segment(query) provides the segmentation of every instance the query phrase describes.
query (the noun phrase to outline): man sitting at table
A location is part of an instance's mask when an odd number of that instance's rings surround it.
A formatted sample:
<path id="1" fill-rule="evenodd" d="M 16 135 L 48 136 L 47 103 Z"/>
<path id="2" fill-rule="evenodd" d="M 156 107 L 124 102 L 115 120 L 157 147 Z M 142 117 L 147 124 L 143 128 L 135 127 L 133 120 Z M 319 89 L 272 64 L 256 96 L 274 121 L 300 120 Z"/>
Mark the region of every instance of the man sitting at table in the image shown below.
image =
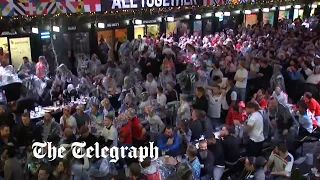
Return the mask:
<path id="1" fill-rule="evenodd" d="M 77 128 L 80 129 L 80 127 L 82 127 L 84 125 L 88 125 L 90 120 L 90 116 L 84 112 L 85 108 L 84 105 L 78 105 L 76 108 L 76 113 L 73 114 L 73 115 L 76 120 L 77 124 Z"/>
<path id="2" fill-rule="evenodd" d="M 270 174 L 270 176 L 274 178 L 274 179 L 278 179 L 280 177 L 288 178 L 291 173 L 293 165 L 294 159 L 292 155 L 288 152 L 287 147 L 285 143 L 278 143 L 275 148 L 269 157 L 269 159 L 264 168 L 264 171 L 267 172 L 269 168 L 273 165 L 273 168 Z"/>
<path id="3" fill-rule="evenodd" d="M 60 124 L 62 128 L 62 132 L 63 131 L 67 128 L 69 128 L 73 130 L 73 133 L 76 133 L 77 125 L 76 119 L 70 114 L 71 110 L 72 109 L 68 106 L 65 106 L 63 109 L 63 116 L 61 116 L 60 120 Z"/>
<path id="4" fill-rule="evenodd" d="M 38 143 L 41 138 L 36 136 L 36 132 L 35 128 L 30 122 L 30 114 L 27 112 L 26 112 L 21 115 L 21 121 L 13 131 L 13 133 L 16 139 L 18 148 L 19 147 L 27 147 L 32 145 L 33 140 L 37 139 L 36 140 L 36 143 L 37 141 Z"/>
<path id="5" fill-rule="evenodd" d="M 44 115 L 44 119 L 40 121 L 36 124 L 39 129 L 40 127 L 41 136 L 43 141 L 47 141 L 50 136 L 52 138 L 57 137 L 61 137 L 61 129 L 59 123 L 57 123 L 49 112 L 46 112 Z"/>
<path id="6" fill-rule="evenodd" d="M 161 135 L 160 136 L 158 140 L 157 145 L 160 151 L 167 151 L 166 154 L 173 156 L 175 156 L 179 155 L 179 148 L 180 140 L 176 133 L 173 131 L 173 127 L 169 125 L 165 128 L 165 129 L 163 134 Z"/>

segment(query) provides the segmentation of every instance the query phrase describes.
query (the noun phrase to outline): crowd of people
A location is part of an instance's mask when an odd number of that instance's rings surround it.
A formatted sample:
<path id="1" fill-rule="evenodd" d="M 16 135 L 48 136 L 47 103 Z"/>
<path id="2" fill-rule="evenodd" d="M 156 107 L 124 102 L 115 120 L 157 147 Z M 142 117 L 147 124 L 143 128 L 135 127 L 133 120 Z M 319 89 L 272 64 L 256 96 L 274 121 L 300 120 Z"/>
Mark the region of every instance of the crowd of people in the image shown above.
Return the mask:
<path id="1" fill-rule="evenodd" d="M 267 177 L 278 179 L 290 177 L 293 166 L 294 159 L 298 157 L 297 150 L 302 144 L 296 140 L 309 136 L 318 137 L 315 132 L 320 123 L 320 111 L 318 86 L 320 82 L 320 40 L 316 29 L 312 30 L 300 21 L 295 21 L 294 27 L 290 24 L 279 24 L 277 30 L 271 24 L 246 26 L 239 25 L 238 29 L 231 29 L 202 37 L 185 35 L 175 40 L 172 35 L 153 37 L 144 36 L 121 44 L 116 60 L 111 58 L 103 65 L 95 54 L 89 59 L 83 54 L 77 55 L 77 63 L 72 66 L 77 71 L 71 71 L 63 64 L 59 65 L 54 73 L 50 73 L 45 57 L 41 56 L 36 65 L 24 56 L 22 65 L 17 72 L 10 71 L 17 74 L 23 81 L 22 85 L 19 99 L 2 103 L 0 107 L 0 152 L 1 156 L 0 175 L 6 180 L 36 179 L 40 180 L 55 179 L 60 180 L 119 179 L 194 179 L 198 180 L 243 179 L 263 180 Z M 155 142 L 160 151 L 159 155 L 174 157 L 177 162 L 173 171 L 165 161 L 146 158 L 143 162 L 127 158 L 112 163 L 107 159 L 75 159 L 70 152 L 62 159 L 50 161 L 46 158 L 38 159 L 33 156 L 31 147 L 34 142 L 51 142 L 55 146 L 63 146 L 68 149 L 73 142 L 86 142 L 86 149 L 98 142 L 101 146 L 114 147 L 143 147 L 149 142 Z M 42 117 L 34 117 L 34 111 L 39 105 L 59 107 L 55 112 L 46 111 Z M 2 63 L 2 69 L 7 70 L 7 63 Z M 264 151 L 267 143 L 272 151 Z M 37 86 L 41 86 L 42 92 L 37 92 Z M 38 85 L 32 82 L 43 82 Z M 37 93 L 30 93 L 36 89 Z"/>

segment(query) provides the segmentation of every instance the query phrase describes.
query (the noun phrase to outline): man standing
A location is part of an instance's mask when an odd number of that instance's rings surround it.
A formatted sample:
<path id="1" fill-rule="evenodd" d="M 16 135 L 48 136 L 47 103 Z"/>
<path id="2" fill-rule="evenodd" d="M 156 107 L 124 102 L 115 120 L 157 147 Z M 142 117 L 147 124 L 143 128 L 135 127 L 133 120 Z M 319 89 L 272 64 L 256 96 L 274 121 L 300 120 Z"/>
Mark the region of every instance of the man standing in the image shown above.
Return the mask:
<path id="1" fill-rule="evenodd" d="M 96 54 L 92 54 L 91 61 L 90 59 L 89 65 L 91 72 L 94 76 L 98 75 L 100 73 L 101 63 L 101 62 L 98 58 Z"/>
<path id="2" fill-rule="evenodd" d="M 196 109 L 192 111 L 192 121 L 190 125 L 190 127 L 192 134 L 191 138 L 191 142 L 198 140 L 199 140 L 200 136 L 204 134 L 205 130 L 204 128 L 203 130 L 203 125 L 200 119 L 201 114 L 201 110 Z"/>
<path id="3" fill-rule="evenodd" d="M 236 82 L 235 87 L 236 85 L 236 90 L 239 95 L 239 97 L 241 101 L 245 101 L 246 99 L 246 91 L 248 76 L 248 71 L 244 68 L 245 63 L 244 61 L 240 61 L 239 64 L 239 68 L 236 72 L 234 79 Z"/>
<path id="4" fill-rule="evenodd" d="M 101 136 L 104 137 L 106 144 L 107 147 L 116 147 L 118 143 L 118 134 L 116 129 L 113 124 L 113 115 L 111 114 L 109 114 L 104 117 L 104 128 L 103 128 Z"/>
<path id="5" fill-rule="evenodd" d="M 304 100 L 308 106 L 309 111 L 311 111 L 311 112 L 316 119 L 318 123 L 318 127 L 320 124 L 320 106 L 318 102 L 313 97 L 312 99 L 312 94 L 310 92 L 306 92 L 303 97 Z"/>
<path id="6" fill-rule="evenodd" d="M 206 142 L 207 149 L 212 153 L 213 157 L 214 160 L 211 160 L 212 163 L 213 161 L 213 167 L 211 172 L 213 172 L 213 180 L 220 180 L 224 172 L 225 168 L 225 162 L 223 145 L 221 141 L 221 140 L 215 138 L 215 137 L 212 133 L 208 133 L 206 136 L 207 141 Z M 208 158 L 210 159 L 209 155 Z M 200 144 L 199 145 L 200 147 Z"/>
<path id="7" fill-rule="evenodd" d="M 259 105 L 257 102 L 248 102 L 246 106 L 246 110 L 249 115 L 247 121 L 245 125 L 245 130 L 249 135 L 249 142 L 247 146 L 247 155 L 257 157 L 261 154 L 263 146 L 264 137 L 263 130 L 263 118 L 262 114 L 258 111 L 260 110 Z"/>
<path id="8" fill-rule="evenodd" d="M 199 151 L 198 156 L 201 166 L 201 180 L 207 180 L 212 178 L 213 166 L 213 162 L 215 162 L 213 156 L 212 152 L 209 150 L 208 149 L 208 145 L 206 140 L 200 140 L 199 145 Z"/>
<path id="9" fill-rule="evenodd" d="M 119 51 L 121 44 L 121 43 L 117 37 L 115 40 L 114 50 L 113 48 L 113 50 L 114 58 L 116 62 L 119 61 Z"/>
<path id="10" fill-rule="evenodd" d="M 195 146 L 191 145 L 189 145 L 186 152 L 187 157 L 188 161 L 190 164 L 192 169 L 193 179 L 196 180 L 200 180 L 200 177 L 201 165 L 197 156 L 198 152 L 198 151 Z"/>

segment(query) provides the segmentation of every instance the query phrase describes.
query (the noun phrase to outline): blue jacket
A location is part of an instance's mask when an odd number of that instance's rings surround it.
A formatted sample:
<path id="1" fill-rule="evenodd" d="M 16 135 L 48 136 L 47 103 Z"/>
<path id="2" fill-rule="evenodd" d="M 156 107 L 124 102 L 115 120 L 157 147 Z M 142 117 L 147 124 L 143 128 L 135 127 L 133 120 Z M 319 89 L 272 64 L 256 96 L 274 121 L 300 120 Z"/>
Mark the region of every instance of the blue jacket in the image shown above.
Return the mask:
<path id="1" fill-rule="evenodd" d="M 158 143 L 157 141 L 157 145 L 159 149 L 159 150 L 163 151 L 161 150 L 165 150 L 167 149 L 171 151 L 172 150 L 178 149 L 179 148 L 180 140 L 176 133 L 174 133 L 173 138 L 174 136 L 174 140 L 172 145 L 168 146 L 167 143 L 167 142 L 170 137 L 167 137 L 162 134 L 159 138 Z"/>
<path id="2" fill-rule="evenodd" d="M 292 81 L 293 80 L 299 80 L 301 77 L 300 71 L 298 70 L 294 72 L 289 71 L 288 74 Z"/>

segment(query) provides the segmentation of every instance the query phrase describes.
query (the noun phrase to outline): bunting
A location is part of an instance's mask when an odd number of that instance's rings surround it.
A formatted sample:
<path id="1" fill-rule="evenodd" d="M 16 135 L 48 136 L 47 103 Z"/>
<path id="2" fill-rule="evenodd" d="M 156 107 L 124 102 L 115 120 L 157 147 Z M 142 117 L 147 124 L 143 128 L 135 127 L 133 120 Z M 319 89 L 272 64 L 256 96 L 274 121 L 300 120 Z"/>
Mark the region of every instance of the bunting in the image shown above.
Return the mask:
<path id="1" fill-rule="evenodd" d="M 97 12 L 101 12 L 101 7 L 100 0 L 0 0 L 0 16 L 23 16 L 28 15 L 32 16 L 37 15 L 43 15 L 61 13 L 74 13 Z"/>

